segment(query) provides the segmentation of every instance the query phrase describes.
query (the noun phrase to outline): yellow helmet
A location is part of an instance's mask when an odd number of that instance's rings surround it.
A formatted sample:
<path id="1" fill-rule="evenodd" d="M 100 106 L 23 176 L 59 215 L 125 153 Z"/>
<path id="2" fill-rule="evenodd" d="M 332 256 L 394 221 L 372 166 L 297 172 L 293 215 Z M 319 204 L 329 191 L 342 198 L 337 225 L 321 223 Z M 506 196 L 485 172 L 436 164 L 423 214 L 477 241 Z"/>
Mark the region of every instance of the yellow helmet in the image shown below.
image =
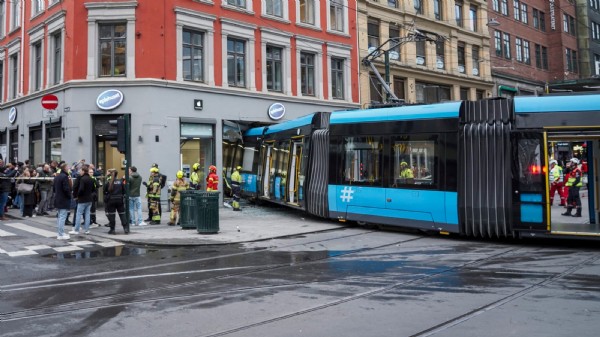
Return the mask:
<path id="1" fill-rule="evenodd" d="M 408 164 L 404 161 L 402 161 L 400 165 L 403 166 L 407 166 Z"/>
<path id="2" fill-rule="evenodd" d="M 200 164 L 198 163 L 194 163 L 192 167 L 194 171 L 198 170 L 200 166 Z"/>
<path id="3" fill-rule="evenodd" d="M 179 170 L 176 174 L 177 178 L 183 178 L 184 174 L 183 171 Z"/>
<path id="4" fill-rule="evenodd" d="M 242 167 L 241 166 L 237 166 L 236 169 L 236 170 L 241 171 L 242 169 Z"/>
<path id="5" fill-rule="evenodd" d="M 159 171 L 159 169 L 155 167 L 152 167 L 150 170 L 151 173 L 158 173 Z"/>

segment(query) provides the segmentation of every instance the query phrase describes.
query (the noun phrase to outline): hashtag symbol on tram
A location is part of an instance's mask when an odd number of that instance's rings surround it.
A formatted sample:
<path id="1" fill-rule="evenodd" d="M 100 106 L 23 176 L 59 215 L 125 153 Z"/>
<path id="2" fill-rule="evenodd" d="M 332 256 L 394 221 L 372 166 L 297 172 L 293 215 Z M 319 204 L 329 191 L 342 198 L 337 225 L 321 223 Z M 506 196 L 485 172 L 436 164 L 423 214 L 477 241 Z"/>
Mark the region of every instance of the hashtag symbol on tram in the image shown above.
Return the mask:
<path id="1" fill-rule="evenodd" d="M 346 186 L 345 188 L 341 190 L 341 194 L 340 199 L 341 197 L 342 202 L 350 202 L 353 198 L 352 193 L 353 195 L 354 191 L 353 189 Z"/>

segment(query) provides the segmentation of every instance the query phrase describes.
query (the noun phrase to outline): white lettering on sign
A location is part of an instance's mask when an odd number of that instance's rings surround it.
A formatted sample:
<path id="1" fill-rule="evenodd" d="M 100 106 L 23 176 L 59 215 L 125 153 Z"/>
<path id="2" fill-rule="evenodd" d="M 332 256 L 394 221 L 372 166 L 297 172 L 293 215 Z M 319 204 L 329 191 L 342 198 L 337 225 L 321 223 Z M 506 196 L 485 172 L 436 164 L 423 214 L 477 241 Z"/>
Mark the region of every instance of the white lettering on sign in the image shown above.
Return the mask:
<path id="1" fill-rule="evenodd" d="M 550 16 L 551 28 L 552 30 L 556 30 L 556 26 L 555 9 L 555 0 L 549 0 L 550 10 Z"/>
<path id="2" fill-rule="evenodd" d="M 120 93 L 115 93 L 114 95 L 105 97 L 97 101 L 101 104 L 103 104 L 113 99 L 121 98 L 120 97 Z"/>

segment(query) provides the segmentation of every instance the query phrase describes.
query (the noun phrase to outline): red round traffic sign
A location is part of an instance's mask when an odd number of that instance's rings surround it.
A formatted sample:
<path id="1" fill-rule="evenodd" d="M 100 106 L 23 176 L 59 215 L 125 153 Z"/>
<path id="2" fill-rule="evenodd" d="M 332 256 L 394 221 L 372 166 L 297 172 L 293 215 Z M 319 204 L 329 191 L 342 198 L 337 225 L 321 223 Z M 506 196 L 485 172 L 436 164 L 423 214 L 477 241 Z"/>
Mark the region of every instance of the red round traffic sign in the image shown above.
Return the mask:
<path id="1" fill-rule="evenodd" d="M 57 108 L 58 104 L 58 100 L 57 96 L 50 94 L 43 96 L 41 100 L 42 107 L 49 110 L 53 110 Z"/>

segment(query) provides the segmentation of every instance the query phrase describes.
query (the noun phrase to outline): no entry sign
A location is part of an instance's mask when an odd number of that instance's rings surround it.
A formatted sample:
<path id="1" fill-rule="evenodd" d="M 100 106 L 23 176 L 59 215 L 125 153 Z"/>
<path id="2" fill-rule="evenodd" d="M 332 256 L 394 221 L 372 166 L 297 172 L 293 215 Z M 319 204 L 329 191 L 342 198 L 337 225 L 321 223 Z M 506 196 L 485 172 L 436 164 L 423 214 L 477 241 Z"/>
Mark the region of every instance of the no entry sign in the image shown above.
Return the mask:
<path id="1" fill-rule="evenodd" d="M 42 107 L 49 110 L 53 110 L 57 108 L 58 104 L 58 100 L 57 96 L 50 94 L 43 96 L 41 100 Z"/>

